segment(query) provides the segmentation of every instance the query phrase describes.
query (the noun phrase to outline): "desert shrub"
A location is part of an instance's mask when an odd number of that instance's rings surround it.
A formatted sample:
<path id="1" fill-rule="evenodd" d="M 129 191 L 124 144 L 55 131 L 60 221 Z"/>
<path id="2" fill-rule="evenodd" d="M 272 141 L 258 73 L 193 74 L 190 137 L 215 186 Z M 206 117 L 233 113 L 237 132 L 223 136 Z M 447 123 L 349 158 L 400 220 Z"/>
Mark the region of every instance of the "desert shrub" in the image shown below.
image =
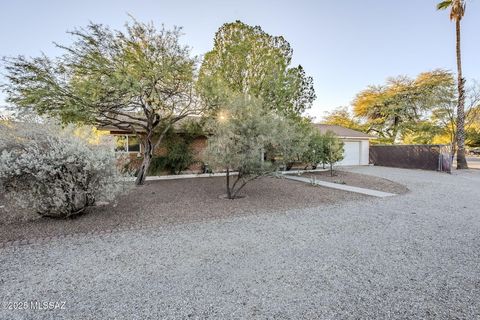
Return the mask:
<path id="1" fill-rule="evenodd" d="M 167 152 L 164 158 L 164 171 L 168 171 L 172 174 L 178 174 L 187 169 L 196 162 L 195 156 L 191 146 L 196 137 L 205 135 L 204 128 L 205 122 L 202 120 L 190 120 L 183 123 L 179 130 L 181 133 L 176 133 L 172 129 L 165 140 Z"/>
<path id="2" fill-rule="evenodd" d="M 167 171 L 167 160 L 165 156 L 154 156 L 151 161 L 148 173 L 148 175 L 159 175 L 166 171 Z"/>
<path id="3" fill-rule="evenodd" d="M 165 165 L 168 170 L 173 174 L 179 174 L 183 171 L 187 169 L 194 161 L 194 157 L 190 146 L 188 142 L 180 138 L 173 143 L 168 145 L 167 150 L 166 161 Z"/>
<path id="4" fill-rule="evenodd" d="M 124 180 L 116 165 L 116 158 L 111 144 L 106 141 L 96 144 L 91 144 L 83 137 L 75 136 L 73 128 L 63 128 L 50 124 L 43 124 L 1 123 L 0 127 L 2 134 L 0 138 L 0 188 L 7 198 L 19 206 L 35 212 L 42 216 L 59 217 L 66 217 L 82 212 L 88 207 L 99 201 L 113 201 L 115 197 L 125 186 Z"/>
<path id="5" fill-rule="evenodd" d="M 165 155 L 159 156 L 154 156 L 151 161 L 148 175 L 159 175 L 166 172 L 170 174 L 179 174 L 195 162 L 195 158 L 191 146 L 192 142 L 198 134 L 196 130 L 199 130 L 195 124 L 193 124 L 188 127 L 184 125 L 183 134 L 179 136 L 173 129 L 169 131 L 164 139 L 164 145 L 166 149 Z"/>
<path id="6" fill-rule="evenodd" d="M 318 164 L 323 164 L 323 167 L 327 162 L 327 155 L 326 155 L 328 148 L 328 140 L 326 136 L 318 131 L 318 128 L 312 127 L 311 131 L 307 138 L 308 143 L 305 152 L 302 156 L 303 161 L 307 166 L 311 166 L 312 169 L 316 169 Z"/>
<path id="7" fill-rule="evenodd" d="M 344 159 L 344 143 L 336 135 L 331 132 L 326 132 L 324 136 L 324 160 L 321 162 L 329 164 L 331 177 L 333 175 L 333 165 L 338 162 Z"/>
<path id="8" fill-rule="evenodd" d="M 194 163 L 194 157 L 190 147 L 184 143 L 172 143 L 167 146 L 167 154 L 164 156 L 154 156 L 150 164 L 148 175 L 160 175 L 165 172 L 172 174 L 179 174 L 183 171 L 187 169 L 190 165 Z"/>
<path id="9" fill-rule="evenodd" d="M 312 127 L 312 131 L 307 138 L 307 147 L 302 156 L 302 161 L 315 169 L 318 164 L 329 164 L 331 173 L 333 176 L 333 165 L 344 158 L 344 152 L 343 148 L 344 144 L 336 135 L 329 131 L 324 134 L 320 133 L 316 128 Z"/>

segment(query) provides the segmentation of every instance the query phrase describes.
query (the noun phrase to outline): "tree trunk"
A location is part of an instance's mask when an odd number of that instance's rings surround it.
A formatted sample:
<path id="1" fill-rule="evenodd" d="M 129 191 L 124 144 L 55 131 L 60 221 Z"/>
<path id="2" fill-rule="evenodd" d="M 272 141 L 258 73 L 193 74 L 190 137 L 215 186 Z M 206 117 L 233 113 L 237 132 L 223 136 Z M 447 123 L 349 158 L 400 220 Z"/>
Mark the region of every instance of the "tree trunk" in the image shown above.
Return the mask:
<path id="1" fill-rule="evenodd" d="M 393 129 L 392 127 L 391 143 L 394 144 L 396 143 L 398 134 L 399 132 L 399 121 L 398 117 L 395 117 L 394 122 Z"/>
<path id="2" fill-rule="evenodd" d="M 455 140 L 451 142 L 451 150 L 450 155 L 451 153 L 451 159 L 450 159 L 453 164 L 454 157 L 455 159 L 456 151 L 456 142 Z"/>
<path id="3" fill-rule="evenodd" d="M 159 122 L 149 125 L 149 130 L 142 144 L 144 151 L 143 150 L 144 157 L 141 165 L 139 169 L 135 184 L 138 185 L 142 185 L 144 184 L 153 155 L 154 152 L 163 140 L 167 132 L 170 128 L 172 124 L 168 124 L 164 129 L 158 138 L 155 144 L 151 141 L 154 134 L 154 130 L 157 126 Z"/>
<path id="4" fill-rule="evenodd" d="M 135 183 L 137 185 L 142 185 L 146 182 L 145 181 L 151 161 L 153 157 L 153 151 L 152 142 L 150 138 L 146 138 L 144 144 L 142 144 L 142 145 L 144 149 L 144 157 L 141 165 L 138 172 Z"/>
<path id="5" fill-rule="evenodd" d="M 465 119 L 464 102 L 465 104 L 464 80 L 462 75 L 461 52 L 461 32 L 460 19 L 456 19 L 456 57 L 457 61 L 458 83 L 458 94 L 457 117 L 457 135 L 456 133 L 457 141 L 457 169 L 468 169 L 468 166 L 465 155 L 465 129 L 464 127 Z"/>
<path id="6" fill-rule="evenodd" d="M 230 187 L 230 181 L 229 168 L 227 168 L 226 175 L 226 181 L 227 197 L 228 199 L 232 199 L 232 195 Z"/>
<path id="7" fill-rule="evenodd" d="M 237 195 L 243 188 L 248 182 L 249 181 L 254 180 L 252 179 L 250 180 L 244 180 L 241 185 L 240 187 L 239 187 L 235 190 L 234 191 L 233 196 L 232 194 L 232 199 L 236 199 L 237 197 Z M 238 179 L 237 180 L 237 181 L 241 179 L 240 178 Z"/>

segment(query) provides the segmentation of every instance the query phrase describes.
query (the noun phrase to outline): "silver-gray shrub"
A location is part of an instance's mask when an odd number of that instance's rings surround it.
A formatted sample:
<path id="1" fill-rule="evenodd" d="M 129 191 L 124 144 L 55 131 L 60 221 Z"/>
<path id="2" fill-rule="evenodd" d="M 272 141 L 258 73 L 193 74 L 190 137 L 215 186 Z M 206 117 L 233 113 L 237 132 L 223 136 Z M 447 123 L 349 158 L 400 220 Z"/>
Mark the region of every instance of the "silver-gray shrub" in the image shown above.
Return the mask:
<path id="1" fill-rule="evenodd" d="M 113 201 L 118 194 L 124 187 L 124 179 L 117 169 L 115 155 L 112 147 L 109 142 L 104 141 L 96 144 L 90 143 L 85 135 L 78 134 L 73 127 L 63 128 L 53 124 L 13 123 L 4 120 L 0 125 L 0 191 L 5 193 L 6 198 L 17 206 L 36 212 L 42 216 L 61 217 L 67 217 L 84 211 L 87 207 L 92 206 L 99 201 Z"/>

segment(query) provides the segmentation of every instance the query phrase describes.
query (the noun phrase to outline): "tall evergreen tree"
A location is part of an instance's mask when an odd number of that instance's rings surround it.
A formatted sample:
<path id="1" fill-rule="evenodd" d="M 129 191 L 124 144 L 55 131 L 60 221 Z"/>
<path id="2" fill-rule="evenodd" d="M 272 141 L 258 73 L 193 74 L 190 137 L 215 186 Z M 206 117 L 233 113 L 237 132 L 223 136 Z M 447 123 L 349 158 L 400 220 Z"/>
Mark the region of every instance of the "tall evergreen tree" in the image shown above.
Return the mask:
<path id="1" fill-rule="evenodd" d="M 297 116 L 310 107 L 316 97 L 313 86 L 313 79 L 306 74 L 302 66 L 290 67 L 293 51 L 290 45 L 283 37 L 269 35 L 258 26 L 253 27 L 238 21 L 222 25 L 215 35 L 213 49 L 205 55 L 199 74 L 199 85 L 204 99 L 212 106 L 221 107 L 228 99 L 227 97 L 237 94 L 245 94 L 262 100 L 265 105 L 271 109 L 279 111 L 288 116 Z"/>

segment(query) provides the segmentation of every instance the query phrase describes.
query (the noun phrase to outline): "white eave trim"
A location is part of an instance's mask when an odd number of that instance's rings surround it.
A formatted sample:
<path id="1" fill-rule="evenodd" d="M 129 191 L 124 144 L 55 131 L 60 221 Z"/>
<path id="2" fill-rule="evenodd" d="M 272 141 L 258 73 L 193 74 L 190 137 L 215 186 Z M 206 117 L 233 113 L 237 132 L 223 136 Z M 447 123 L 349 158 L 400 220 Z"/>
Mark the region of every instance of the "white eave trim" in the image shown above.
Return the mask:
<path id="1" fill-rule="evenodd" d="M 343 136 L 339 136 L 340 139 L 358 140 L 366 140 L 375 139 L 375 137 L 353 137 Z"/>

